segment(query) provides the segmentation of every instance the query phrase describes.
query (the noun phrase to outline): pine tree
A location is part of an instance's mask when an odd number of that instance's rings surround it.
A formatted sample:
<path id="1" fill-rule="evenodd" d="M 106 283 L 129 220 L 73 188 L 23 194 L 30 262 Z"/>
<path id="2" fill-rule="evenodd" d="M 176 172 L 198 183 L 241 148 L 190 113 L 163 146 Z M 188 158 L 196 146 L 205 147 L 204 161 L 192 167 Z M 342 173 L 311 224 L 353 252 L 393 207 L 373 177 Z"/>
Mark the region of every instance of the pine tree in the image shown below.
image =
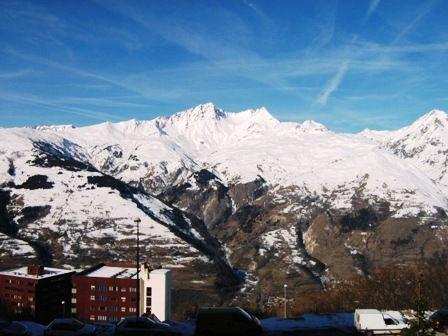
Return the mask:
<path id="1" fill-rule="evenodd" d="M 433 327 L 432 323 L 427 317 L 426 313 L 429 308 L 428 299 L 423 293 L 423 274 L 420 273 L 417 278 L 415 298 L 415 305 L 412 309 L 415 311 L 415 315 L 413 319 L 408 320 L 409 328 L 403 331 L 402 335 L 407 336 L 428 336 L 435 335 L 435 331 Z"/>

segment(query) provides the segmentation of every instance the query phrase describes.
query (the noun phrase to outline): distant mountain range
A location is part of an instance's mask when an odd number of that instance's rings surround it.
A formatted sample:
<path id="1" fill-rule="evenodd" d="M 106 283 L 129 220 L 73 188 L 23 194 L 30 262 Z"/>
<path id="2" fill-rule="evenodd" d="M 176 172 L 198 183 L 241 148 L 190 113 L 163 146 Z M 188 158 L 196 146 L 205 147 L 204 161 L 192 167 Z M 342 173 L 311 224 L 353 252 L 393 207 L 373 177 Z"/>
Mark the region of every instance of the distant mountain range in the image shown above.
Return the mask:
<path id="1" fill-rule="evenodd" d="M 162 265 L 176 270 L 178 291 L 208 291 L 197 299 L 202 303 L 216 296 L 227 302 L 246 300 L 255 304 L 273 304 L 284 282 L 290 283 L 297 292 L 321 286 L 329 281 L 343 279 L 355 273 L 367 273 L 374 268 L 392 264 L 442 258 L 446 256 L 448 192 L 448 114 L 434 109 L 407 127 L 394 131 L 366 131 L 356 134 L 339 134 L 312 120 L 301 123 L 279 122 L 264 108 L 234 113 L 225 112 L 209 103 L 176 114 L 147 121 L 108 123 L 78 128 L 71 126 L 42 126 L 31 128 L 0 128 L 0 253 L 4 266 L 37 259 L 54 264 L 80 266 L 104 260 L 130 261 L 133 257 L 134 237 L 134 217 L 141 217 L 145 258 L 154 265 Z"/>

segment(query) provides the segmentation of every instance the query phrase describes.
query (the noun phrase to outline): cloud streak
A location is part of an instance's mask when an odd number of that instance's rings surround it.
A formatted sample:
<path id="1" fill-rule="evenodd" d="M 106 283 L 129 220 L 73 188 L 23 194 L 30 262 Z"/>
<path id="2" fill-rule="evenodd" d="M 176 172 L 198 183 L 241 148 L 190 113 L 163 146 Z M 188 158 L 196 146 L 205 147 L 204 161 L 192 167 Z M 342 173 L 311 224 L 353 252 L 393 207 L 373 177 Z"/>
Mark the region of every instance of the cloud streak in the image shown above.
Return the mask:
<path id="1" fill-rule="evenodd" d="M 21 69 L 19 70 L 13 71 L 0 73 L 0 79 L 4 79 L 8 80 L 13 79 L 24 77 L 26 76 L 34 73 L 35 72 L 29 69 Z"/>
<path id="2" fill-rule="evenodd" d="M 366 17 L 368 18 L 375 12 L 381 1 L 382 0 L 371 0 L 367 11 Z"/>
<path id="3" fill-rule="evenodd" d="M 325 87 L 316 100 L 316 104 L 322 107 L 326 105 L 330 97 L 338 88 L 340 84 L 347 72 L 349 67 L 349 62 L 345 62 L 340 65 L 340 66 L 336 74 L 330 79 Z"/>
<path id="4" fill-rule="evenodd" d="M 393 45 L 397 44 L 408 34 L 414 29 L 416 25 L 432 11 L 436 2 L 435 0 L 431 1 L 423 2 L 423 6 L 418 10 L 418 13 L 411 22 L 407 25 L 400 31 L 392 42 L 391 45 Z"/>
<path id="5" fill-rule="evenodd" d="M 109 120 L 118 121 L 122 119 L 118 116 L 110 113 L 104 112 L 95 111 L 83 108 L 74 107 L 70 107 L 65 104 L 60 104 L 50 99 L 46 98 L 39 97 L 34 95 L 11 93 L 0 93 L 0 100 L 16 102 L 42 107 L 60 112 L 66 112 L 72 114 L 81 116 L 96 120 L 104 121 Z"/>

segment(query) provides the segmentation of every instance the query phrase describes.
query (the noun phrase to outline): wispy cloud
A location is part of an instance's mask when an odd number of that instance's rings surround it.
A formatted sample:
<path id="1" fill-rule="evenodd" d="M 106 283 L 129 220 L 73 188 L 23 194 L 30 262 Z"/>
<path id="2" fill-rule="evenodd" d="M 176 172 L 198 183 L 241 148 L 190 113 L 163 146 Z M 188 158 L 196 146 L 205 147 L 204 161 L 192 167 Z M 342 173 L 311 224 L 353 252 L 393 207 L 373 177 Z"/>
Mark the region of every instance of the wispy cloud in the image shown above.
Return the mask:
<path id="1" fill-rule="evenodd" d="M 332 93 L 337 90 L 347 71 L 349 67 L 349 62 L 345 62 L 340 65 L 340 66 L 337 72 L 328 82 L 323 90 L 317 98 L 316 100 L 316 104 L 320 106 L 325 106 Z"/>
<path id="2" fill-rule="evenodd" d="M 114 86 L 139 95 L 143 98 L 153 100 L 151 101 L 156 101 L 160 99 L 171 97 L 175 90 L 172 92 L 156 87 L 151 88 L 143 85 L 145 83 L 140 83 L 134 80 L 129 80 L 126 78 L 116 78 L 113 76 L 100 74 L 81 68 L 60 63 L 46 58 L 17 51 L 11 48 L 5 48 L 3 52 L 30 62 L 46 66 L 65 72 L 97 81 L 109 84 Z M 183 91 L 181 92 L 185 94 L 187 92 Z"/>
<path id="3" fill-rule="evenodd" d="M 422 6 L 419 9 L 417 14 L 412 21 L 408 24 L 400 31 L 392 42 L 391 44 L 393 45 L 397 44 L 408 34 L 414 29 L 414 27 L 418 25 L 420 21 L 428 15 L 433 9 L 435 5 L 437 0 L 432 0 L 434 1 L 424 1 Z"/>
<path id="4" fill-rule="evenodd" d="M 19 70 L 12 71 L 0 73 L 0 79 L 6 79 L 6 80 L 19 78 L 22 77 L 35 73 L 36 72 L 30 69 L 21 69 Z"/>
<path id="5" fill-rule="evenodd" d="M 243 3 L 255 13 L 261 20 L 265 25 L 270 26 L 272 25 L 272 22 L 268 15 L 258 6 L 252 1 L 248 0 L 243 0 Z"/>
<path id="6" fill-rule="evenodd" d="M 381 1 L 382 0 L 371 0 L 367 11 L 366 17 L 368 18 L 375 12 Z"/>
<path id="7" fill-rule="evenodd" d="M 123 119 L 118 116 L 107 112 L 91 110 L 85 108 L 71 107 L 64 104 L 60 104 L 51 99 L 45 97 L 45 98 L 33 95 L 3 92 L 0 95 L 0 100 L 26 104 L 33 106 L 44 107 L 44 108 L 59 112 L 64 112 L 89 118 L 90 119 L 104 121 L 108 120 L 112 120 L 117 121 Z"/>
<path id="8" fill-rule="evenodd" d="M 332 5 L 327 2 L 320 6 L 321 8 L 319 11 L 320 19 L 316 22 L 312 22 L 316 27 L 317 34 L 312 40 L 306 51 L 307 54 L 311 54 L 328 45 L 332 40 L 334 36 L 335 32 L 335 24 L 337 9 L 336 5 Z"/>

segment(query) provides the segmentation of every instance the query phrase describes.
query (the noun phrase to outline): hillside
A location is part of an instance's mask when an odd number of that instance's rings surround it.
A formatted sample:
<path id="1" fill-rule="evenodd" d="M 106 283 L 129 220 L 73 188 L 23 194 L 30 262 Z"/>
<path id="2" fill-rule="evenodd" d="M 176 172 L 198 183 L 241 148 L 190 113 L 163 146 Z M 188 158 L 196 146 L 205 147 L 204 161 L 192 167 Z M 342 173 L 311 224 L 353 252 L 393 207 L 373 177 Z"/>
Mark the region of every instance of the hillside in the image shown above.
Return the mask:
<path id="1" fill-rule="evenodd" d="M 448 148 L 448 116 L 443 112 L 433 110 L 408 127 L 395 131 L 365 131 L 358 134 L 338 134 L 313 121 L 298 123 L 278 121 L 264 108 L 234 113 L 224 111 L 211 104 L 204 104 L 176 114 L 147 121 L 132 120 L 118 123 L 105 123 L 88 127 L 58 126 L 0 129 L 0 254 L 4 265 L 37 259 L 58 265 L 84 266 L 104 260 L 127 261 L 132 260 L 135 229 L 133 218 L 141 217 L 145 259 L 154 265 L 162 265 L 178 270 L 179 299 L 198 292 L 203 303 L 216 294 L 223 300 L 248 301 L 255 305 L 273 305 L 281 294 L 281 285 L 287 281 L 297 292 L 322 286 L 333 279 L 343 279 L 355 273 L 367 273 L 380 266 L 446 257 L 448 188 L 446 155 Z"/>

